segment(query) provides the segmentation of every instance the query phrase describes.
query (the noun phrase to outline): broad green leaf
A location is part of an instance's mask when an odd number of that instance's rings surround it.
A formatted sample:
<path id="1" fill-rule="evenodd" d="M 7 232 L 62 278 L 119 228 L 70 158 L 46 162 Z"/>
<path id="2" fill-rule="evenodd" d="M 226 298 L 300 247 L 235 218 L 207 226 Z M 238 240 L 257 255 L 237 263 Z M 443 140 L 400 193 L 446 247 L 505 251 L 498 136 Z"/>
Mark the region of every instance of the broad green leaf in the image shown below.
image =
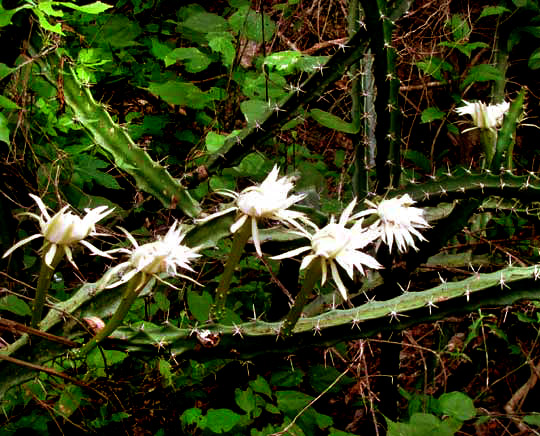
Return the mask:
<path id="1" fill-rule="evenodd" d="M 244 115 L 249 126 L 253 127 L 258 123 L 262 123 L 266 116 L 266 114 L 269 110 L 269 106 L 265 101 L 252 99 L 251 100 L 247 100 L 240 103 L 241 110 Z"/>
<path id="2" fill-rule="evenodd" d="M 312 401 L 313 397 L 302 392 L 296 391 L 276 391 L 276 396 L 278 408 L 282 410 L 286 414 L 289 416 L 294 416 Z"/>
<path id="3" fill-rule="evenodd" d="M 472 398 L 461 392 L 452 392 L 443 394 L 439 398 L 439 406 L 442 412 L 446 415 L 448 415 L 458 419 L 461 421 L 465 421 L 474 418 L 476 415 L 476 411 Z"/>
<path id="4" fill-rule="evenodd" d="M 47 19 L 43 11 L 37 8 L 34 8 L 34 12 L 35 14 L 38 18 L 40 26 L 44 29 L 61 35 L 66 35 L 62 32 L 61 23 L 57 23 L 53 26 Z"/>
<path id="5" fill-rule="evenodd" d="M 270 381 L 272 385 L 283 387 L 289 387 L 298 386 L 303 380 L 305 373 L 299 369 L 295 369 L 293 370 L 289 369 L 287 370 L 283 370 L 272 373 Z"/>
<path id="6" fill-rule="evenodd" d="M 63 11 L 59 10 L 54 10 L 53 5 L 59 6 L 61 4 L 60 2 L 50 1 L 41 1 L 37 3 L 37 7 L 46 14 L 52 16 L 57 17 L 61 17 L 64 15 Z"/>
<path id="7" fill-rule="evenodd" d="M 244 411 L 248 414 L 255 410 L 256 404 L 256 399 L 252 389 L 248 387 L 245 391 L 238 388 L 235 389 L 235 400 L 237 405 Z"/>
<path id="8" fill-rule="evenodd" d="M 218 134 L 214 132 L 209 132 L 206 137 L 205 141 L 205 145 L 209 153 L 215 153 L 224 145 L 226 137 L 223 135 Z"/>
<path id="9" fill-rule="evenodd" d="M 209 32 L 206 36 L 209 46 L 213 51 L 221 54 L 222 62 L 226 67 L 230 67 L 233 63 L 236 56 L 236 52 L 234 42 L 234 36 L 227 32 Z"/>
<path id="10" fill-rule="evenodd" d="M 429 59 L 417 62 L 416 66 L 425 74 L 433 76 L 435 79 L 443 82 L 445 81 L 444 72 L 451 72 L 454 70 L 453 66 L 449 63 L 437 57 L 431 57 Z"/>
<path id="11" fill-rule="evenodd" d="M 462 53 L 468 57 L 470 57 L 473 51 L 478 48 L 485 48 L 490 46 L 483 42 L 474 42 L 470 43 L 452 42 L 444 41 L 438 44 L 440 46 L 444 46 L 458 50 Z"/>
<path id="12" fill-rule="evenodd" d="M 533 425 L 538 426 L 540 427 L 540 414 L 538 413 L 535 414 L 527 415 L 523 417 L 524 422 L 529 425 Z"/>
<path id="13" fill-rule="evenodd" d="M 358 133 L 359 127 L 347 122 L 336 116 L 328 112 L 318 109 L 312 109 L 309 114 L 319 123 L 324 126 L 341 132 L 353 134 Z"/>
<path id="14" fill-rule="evenodd" d="M 108 163 L 94 157 L 86 155 L 78 155 L 75 161 L 75 174 L 80 178 L 78 182 L 85 183 L 96 183 L 110 189 L 121 189 L 121 187 L 113 176 L 100 170 L 109 167 Z"/>
<path id="15" fill-rule="evenodd" d="M 172 47 L 167 44 L 161 42 L 156 38 L 151 38 L 151 52 L 157 59 L 164 60 L 167 55 L 168 54 L 175 48 L 173 47 Z"/>
<path id="16" fill-rule="evenodd" d="M 262 22 L 264 22 L 264 37 L 265 41 L 269 41 L 272 39 L 275 29 L 275 24 L 266 13 L 261 21 L 261 14 L 253 10 L 247 5 L 240 8 L 229 19 L 229 23 L 235 32 L 239 33 L 248 39 L 253 40 L 259 43 L 263 43 L 263 26 Z"/>
<path id="17" fill-rule="evenodd" d="M 0 298 L 0 310 L 5 310 L 15 314 L 19 316 L 24 316 L 31 315 L 31 310 L 28 304 L 23 300 L 14 295 L 10 294 Z"/>
<path id="18" fill-rule="evenodd" d="M 163 383 L 165 387 L 172 386 L 172 380 L 171 363 L 164 359 L 159 359 L 158 363 L 158 367 L 160 374 L 163 379 L 164 383 Z"/>
<path id="19" fill-rule="evenodd" d="M 404 158 L 414 163 L 418 168 L 422 169 L 424 173 L 429 174 L 431 173 L 431 163 L 429 159 L 425 155 L 418 151 L 409 149 L 404 152 Z"/>
<path id="20" fill-rule="evenodd" d="M 309 383 L 316 393 L 320 393 L 329 387 L 340 375 L 339 371 L 333 367 L 329 366 L 326 367 L 322 365 L 315 365 L 310 368 L 308 375 L 309 377 Z M 329 392 L 335 393 L 343 390 L 343 386 L 351 382 L 353 380 L 349 377 L 344 377 L 330 389 Z"/>
<path id="21" fill-rule="evenodd" d="M 79 386 L 73 385 L 68 385 L 63 387 L 62 392 L 59 399 L 56 404 L 57 409 L 63 417 L 67 418 L 73 414 L 79 407 L 82 399 L 85 396 L 83 390 Z"/>
<path id="22" fill-rule="evenodd" d="M 223 433 L 227 434 L 232 430 L 241 419 L 241 415 L 238 414 L 229 409 L 221 408 L 223 409 L 209 409 L 206 415 L 207 424 L 207 428 L 214 432 L 219 434 Z"/>
<path id="23" fill-rule="evenodd" d="M 137 22 L 129 20 L 125 15 L 112 15 L 103 26 L 97 36 L 99 43 L 103 46 L 111 46 L 114 48 L 123 48 L 141 44 L 134 40 L 142 33 L 142 29 Z"/>
<path id="24" fill-rule="evenodd" d="M 209 318 L 210 308 L 213 302 L 211 295 L 207 291 L 203 291 L 202 294 L 192 290 L 188 290 L 187 295 L 187 301 L 188 307 L 192 315 L 200 322 L 206 322 Z"/>
<path id="25" fill-rule="evenodd" d="M 9 137 L 10 131 L 8 127 L 8 123 L 7 119 L 4 115 L 4 114 L 0 112 L 0 141 L 2 141 L 9 145 L 10 143 Z"/>
<path id="26" fill-rule="evenodd" d="M 428 107 L 422 111 L 421 118 L 421 122 L 424 123 L 428 123 L 437 120 L 443 120 L 446 114 L 442 111 L 436 107 Z"/>
<path id="27" fill-rule="evenodd" d="M 253 391 L 265 395 L 270 399 L 272 398 L 272 391 L 268 383 L 265 378 L 258 374 L 256 379 L 249 382 L 249 385 Z"/>
<path id="28" fill-rule="evenodd" d="M 174 64 L 178 61 L 183 61 L 186 71 L 192 73 L 196 73 L 205 70 L 211 62 L 211 59 L 195 47 L 188 47 L 186 48 L 176 48 L 167 54 L 164 59 L 166 68 L 167 67 Z"/>
<path id="29" fill-rule="evenodd" d="M 297 64 L 299 63 L 303 56 L 302 52 L 293 50 L 283 51 L 274 53 L 269 55 L 265 58 L 264 65 L 268 66 L 270 69 L 274 69 L 284 74 L 288 74 L 293 73 L 296 69 Z"/>
<path id="30" fill-rule="evenodd" d="M 459 14 L 453 14 L 449 22 L 450 28 L 451 26 L 454 41 L 458 42 L 459 41 L 468 41 L 469 37 L 471 33 L 471 29 L 466 19 L 462 18 Z"/>
<path id="31" fill-rule="evenodd" d="M 4 79 L 6 77 L 16 70 L 15 68 L 11 68 L 6 65 L 7 64 L 1 63 L 0 64 L 0 80 Z M 1 10 L 0 13 L 1 15 Z"/>
<path id="32" fill-rule="evenodd" d="M 219 15 L 207 12 L 200 12 L 190 15 L 183 23 L 183 25 L 188 28 L 197 32 L 204 33 L 208 33 L 209 31 L 216 32 L 221 32 L 229 30 L 227 20 Z"/>
<path id="33" fill-rule="evenodd" d="M 92 14 L 99 14 L 103 12 L 108 9 L 113 7 L 112 5 L 106 4 L 100 1 L 96 1 L 96 2 L 81 6 L 74 3 L 68 2 L 57 2 L 58 4 L 69 8 L 74 9 L 83 13 Z"/>
<path id="34" fill-rule="evenodd" d="M 223 176 L 215 175 L 209 178 L 209 185 L 212 191 L 227 190 L 234 190 L 235 186 L 235 181 L 233 177 L 224 175 Z"/>
<path id="35" fill-rule="evenodd" d="M 472 67 L 461 85 L 462 89 L 473 83 L 486 81 L 497 80 L 501 78 L 503 73 L 500 70 L 493 66 L 488 64 L 480 64 Z"/>
<path id="36" fill-rule="evenodd" d="M 148 90 L 152 93 L 158 96 L 168 103 L 177 105 L 190 107 L 196 109 L 204 109 L 212 99 L 209 95 L 199 89 L 198 87 L 191 83 L 176 81 L 169 81 L 164 83 L 160 83 L 150 82 Z"/>
<path id="37" fill-rule="evenodd" d="M 535 70 L 540 68 L 540 48 L 537 48 L 530 56 L 528 62 L 528 64 L 529 68 Z"/>
<path id="38" fill-rule="evenodd" d="M 202 430 L 206 428 L 207 419 L 202 413 L 201 409 L 197 408 L 191 408 L 184 411 L 180 417 L 181 425 L 185 432 L 189 427 L 190 431 L 194 425 L 195 426 Z"/>
<path id="39" fill-rule="evenodd" d="M 480 18 L 487 16 L 496 15 L 500 15 L 507 12 L 511 12 L 510 11 L 509 9 L 502 6 L 485 6 L 482 11 L 479 17 Z"/>
<path id="40" fill-rule="evenodd" d="M 34 7 L 30 4 L 26 4 L 13 9 L 4 9 L 2 5 L 2 2 L 0 0 L 0 27 L 3 27 L 12 24 L 11 22 L 11 18 L 14 14 L 23 9 L 31 8 Z"/>

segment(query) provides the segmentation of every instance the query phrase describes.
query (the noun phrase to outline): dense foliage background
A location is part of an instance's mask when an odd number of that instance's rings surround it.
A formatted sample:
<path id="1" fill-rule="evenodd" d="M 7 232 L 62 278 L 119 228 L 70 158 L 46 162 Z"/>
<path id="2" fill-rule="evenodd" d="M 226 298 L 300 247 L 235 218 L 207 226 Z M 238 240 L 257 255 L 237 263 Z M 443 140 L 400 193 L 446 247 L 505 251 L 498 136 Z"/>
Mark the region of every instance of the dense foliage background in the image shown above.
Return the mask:
<path id="1" fill-rule="evenodd" d="M 0 145 L 2 152 L 0 188 L 1 252 L 36 232 L 37 222 L 21 212 L 37 213 L 31 192 L 55 212 L 67 204 L 77 211 L 105 205 L 115 210 L 97 225 L 104 234 L 91 242 L 103 251 L 128 246 L 120 225 L 142 244 L 165 234 L 176 219 L 186 225 L 186 243 L 204 255 L 189 274 L 203 286 L 173 276 L 171 287 L 154 278 L 134 302 L 119 329 L 85 357 L 75 351 L 95 334 L 96 324 L 109 319 L 123 299 L 118 288 L 101 292 L 102 277 L 114 264 L 110 259 L 89 255 L 87 248 L 73 248 L 76 267 L 64 259 L 55 270 L 48 292 L 47 315 L 35 331 L 29 328 L 42 253 L 38 242 L 30 242 L 2 261 L 0 297 L 0 434 L 75 434 L 120 432 L 131 435 L 211 434 L 445 435 L 540 434 L 537 381 L 540 376 L 538 278 L 539 135 L 538 130 L 540 7 L 535 0 L 491 1 L 264 1 L 235 0 L 188 3 L 163 0 L 121 0 L 114 3 L 4 0 L 0 3 Z M 368 248 L 385 268 L 353 279 L 341 274 L 350 298 L 343 302 L 330 279 L 310 296 L 292 338 L 280 337 L 280 322 L 288 313 L 306 276 L 296 259 L 274 260 L 269 257 L 306 244 L 301 238 L 268 226 L 260 231 L 265 257 L 257 257 L 250 243 L 236 267 L 220 322 L 208 323 L 216 291 L 235 240 L 230 234 L 234 213 L 202 224 L 195 220 L 231 206 L 231 199 L 218 194 L 224 190 L 239 191 L 263 180 L 274 166 L 295 177 L 295 191 L 306 195 L 298 207 L 321 227 L 357 198 L 359 208 L 407 193 L 423 208 L 432 227 L 415 249 L 404 253 L 378 246 Z M 488 129 L 455 112 L 466 101 L 513 102 L 502 124 Z"/>

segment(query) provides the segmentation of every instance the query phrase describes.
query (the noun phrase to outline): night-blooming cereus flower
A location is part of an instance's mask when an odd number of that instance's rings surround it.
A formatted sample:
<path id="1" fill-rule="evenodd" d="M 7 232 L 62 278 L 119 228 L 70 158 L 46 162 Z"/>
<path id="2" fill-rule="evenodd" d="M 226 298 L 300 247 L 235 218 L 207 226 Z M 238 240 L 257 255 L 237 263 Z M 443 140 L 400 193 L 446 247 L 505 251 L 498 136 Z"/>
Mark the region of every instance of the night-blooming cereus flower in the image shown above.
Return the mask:
<path id="1" fill-rule="evenodd" d="M 229 196 L 235 200 L 235 205 L 197 221 L 198 222 L 205 222 L 235 210 L 239 212 L 239 217 L 232 225 L 230 229 L 232 233 L 237 232 L 250 218 L 252 238 L 258 255 L 262 257 L 258 227 L 258 222 L 262 220 L 269 220 L 278 221 L 290 227 L 294 227 L 303 232 L 300 222 L 313 227 L 315 226 L 303 213 L 287 209 L 304 198 L 304 194 L 288 196 L 294 186 L 292 177 L 286 176 L 278 178 L 279 169 L 276 165 L 260 185 L 248 187 L 239 193 L 228 190 L 217 191 L 222 195 Z"/>
<path id="2" fill-rule="evenodd" d="M 470 102 L 464 101 L 465 105 L 454 110 L 460 115 L 469 115 L 472 117 L 475 127 L 464 130 L 464 132 L 477 128 L 484 128 L 493 130 L 501 126 L 505 115 L 508 111 L 510 106 L 510 102 L 505 102 L 493 105 L 487 105 L 482 102 Z"/>
<path id="3" fill-rule="evenodd" d="M 343 211 L 338 223 L 332 216 L 329 224 L 317 231 L 313 235 L 305 231 L 299 233 L 311 240 L 311 245 L 296 249 L 272 258 L 278 260 L 295 256 L 306 251 L 312 252 L 303 258 L 300 269 L 305 269 L 313 262 L 320 262 L 322 275 L 321 284 L 326 282 L 328 265 L 333 278 L 343 299 L 347 301 L 347 290 L 340 278 L 336 263 L 340 265 L 347 273 L 352 280 L 355 267 L 361 273 L 365 275 L 363 265 L 373 269 L 383 268 L 376 259 L 360 250 L 379 237 L 379 233 L 371 229 L 362 229 L 362 220 L 356 221 L 350 229 L 345 226 L 351 219 L 351 213 L 356 203 L 356 198 Z"/>
<path id="4" fill-rule="evenodd" d="M 51 217 L 47 211 L 46 207 L 40 198 L 32 194 L 29 194 L 37 204 L 41 212 L 41 216 L 31 213 L 23 213 L 38 220 L 40 227 L 41 233 L 35 234 L 18 242 L 8 250 L 3 256 L 5 258 L 19 247 L 31 241 L 40 237 L 44 237 L 48 244 L 44 258 L 46 264 L 50 266 L 53 259 L 59 247 L 64 250 L 69 261 L 76 267 L 73 258 L 71 247 L 73 244 L 80 243 L 89 249 L 93 254 L 111 258 L 111 256 L 95 247 L 84 239 L 89 236 L 99 235 L 95 229 L 95 224 L 114 210 L 105 206 L 101 206 L 91 209 L 85 209 L 86 215 L 82 218 L 67 210 L 69 205 L 64 206 L 62 209 Z"/>
<path id="5" fill-rule="evenodd" d="M 426 240 L 417 229 L 429 228 L 430 226 L 424 217 L 424 212 L 421 208 L 411 207 L 415 203 L 408 194 L 402 196 L 381 201 L 378 205 L 368 200 L 365 201 L 371 208 L 363 211 L 353 216 L 353 218 L 358 218 L 366 215 L 373 214 L 378 215 L 378 219 L 369 227 L 380 233 L 382 239 L 388 246 L 391 252 L 394 241 L 395 241 L 399 251 L 406 252 L 409 246 L 417 250 L 413 237 L 414 234 L 418 239 L 425 241 Z"/>
<path id="6" fill-rule="evenodd" d="M 157 240 L 140 246 L 130 233 L 123 229 L 122 230 L 134 247 L 133 249 L 119 248 L 108 252 L 122 252 L 130 255 L 128 260 L 116 266 L 107 272 L 107 276 L 104 280 L 107 288 L 112 288 L 127 282 L 139 272 L 144 272 L 145 274 L 153 276 L 162 281 L 158 274 L 165 273 L 171 276 L 184 278 L 197 283 L 195 280 L 178 272 L 177 267 L 194 272 L 190 265 L 191 260 L 201 256 L 197 252 L 199 248 L 189 248 L 181 243 L 186 235 L 176 221 L 170 228 L 164 237 L 157 237 Z M 120 279 L 112 283 L 107 282 L 117 276 L 121 276 Z M 174 288 L 170 283 L 165 283 Z"/>

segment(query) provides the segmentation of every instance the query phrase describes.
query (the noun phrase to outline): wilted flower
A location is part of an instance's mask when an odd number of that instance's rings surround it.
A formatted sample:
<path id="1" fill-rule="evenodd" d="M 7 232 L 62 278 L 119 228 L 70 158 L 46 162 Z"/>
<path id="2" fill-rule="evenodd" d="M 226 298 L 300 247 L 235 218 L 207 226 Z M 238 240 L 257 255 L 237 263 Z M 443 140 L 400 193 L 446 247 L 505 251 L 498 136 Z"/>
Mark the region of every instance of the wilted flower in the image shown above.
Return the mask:
<path id="1" fill-rule="evenodd" d="M 244 225 L 247 220 L 251 219 L 252 238 L 258 255 L 262 256 L 257 222 L 261 220 L 275 220 L 303 231 L 300 222 L 311 226 L 315 226 L 303 213 L 287 209 L 304 198 L 304 194 L 288 196 L 289 192 L 294 186 L 292 177 L 286 176 L 278 179 L 279 168 L 275 166 L 264 181 L 258 186 L 251 186 L 238 193 L 228 190 L 219 191 L 221 194 L 235 199 L 235 205 L 197 221 L 205 222 L 235 210 L 241 213 L 230 229 L 232 233 L 236 232 Z"/>
<path id="2" fill-rule="evenodd" d="M 110 255 L 100 250 L 88 242 L 83 239 L 89 236 L 97 235 L 95 228 L 96 223 L 113 211 L 106 206 L 100 206 L 93 209 L 85 209 L 86 215 L 82 218 L 67 210 L 69 206 L 64 206 L 61 210 L 51 217 L 47 211 L 46 207 L 40 198 L 32 194 L 29 194 L 36 202 L 41 212 L 41 216 L 31 213 L 23 213 L 38 220 L 40 227 L 41 233 L 33 235 L 20 241 L 14 245 L 2 256 L 6 257 L 16 249 L 32 240 L 42 237 L 49 243 L 44 258 L 46 264 L 50 266 L 59 246 L 64 250 L 69 261 L 75 266 L 71 249 L 71 244 L 80 243 L 88 248 L 94 254 L 110 258 Z"/>
<path id="3" fill-rule="evenodd" d="M 379 233 L 371 229 L 363 229 L 361 220 L 357 221 L 351 228 L 344 227 L 351 219 L 351 213 L 356 203 L 356 198 L 344 209 L 338 222 L 332 217 L 329 224 L 317 231 L 312 235 L 304 230 L 300 234 L 310 239 L 311 245 L 296 249 L 272 258 L 277 260 L 292 257 L 310 250 L 312 252 L 303 258 L 300 269 L 305 269 L 314 261 L 320 261 L 322 274 L 321 283 L 326 283 L 328 265 L 333 278 L 343 299 L 347 300 L 347 290 L 340 278 L 336 263 L 340 265 L 347 273 L 352 280 L 355 267 L 361 273 L 365 275 L 363 266 L 375 269 L 383 268 L 378 261 L 371 256 L 359 250 L 366 246 L 378 237 Z"/>
<path id="4" fill-rule="evenodd" d="M 121 275 L 121 279 L 111 284 L 107 284 L 107 288 L 115 287 L 127 282 L 138 273 L 142 272 L 155 277 L 159 280 L 161 280 L 156 274 L 162 273 L 166 273 L 171 276 L 176 276 L 188 279 L 196 283 L 194 280 L 177 272 L 178 267 L 194 272 L 190 265 L 191 260 L 201 256 L 197 252 L 198 248 L 190 248 L 181 244 L 185 236 L 177 221 L 170 228 L 164 237 L 159 237 L 156 241 L 139 246 L 137 242 L 130 233 L 122 229 L 134 247 L 133 249 L 120 248 L 109 252 L 122 252 L 130 255 L 128 260 L 116 266 L 107 272 L 108 277 L 113 277 L 117 275 Z"/>
<path id="5" fill-rule="evenodd" d="M 487 105 L 482 102 L 470 102 L 464 101 L 465 105 L 456 109 L 456 112 L 460 115 L 469 115 L 472 117 L 475 127 L 467 129 L 464 132 L 477 128 L 495 129 L 501 126 L 505 115 L 509 111 L 510 102 L 505 102 L 493 105 Z"/>
<path id="6" fill-rule="evenodd" d="M 415 203 L 407 193 L 403 196 L 381 201 L 378 205 L 368 200 L 365 201 L 371 208 L 357 214 L 352 218 L 356 218 L 371 214 L 377 214 L 379 219 L 370 227 L 380 233 L 383 241 L 392 249 L 394 239 L 400 252 L 405 252 L 409 246 L 418 250 L 414 243 L 413 234 L 419 239 L 424 241 L 426 240 L 416 228 L 429 228 L 430 226 L 424 217 L 424 211 L 420 208 L 410 206 Z"/>

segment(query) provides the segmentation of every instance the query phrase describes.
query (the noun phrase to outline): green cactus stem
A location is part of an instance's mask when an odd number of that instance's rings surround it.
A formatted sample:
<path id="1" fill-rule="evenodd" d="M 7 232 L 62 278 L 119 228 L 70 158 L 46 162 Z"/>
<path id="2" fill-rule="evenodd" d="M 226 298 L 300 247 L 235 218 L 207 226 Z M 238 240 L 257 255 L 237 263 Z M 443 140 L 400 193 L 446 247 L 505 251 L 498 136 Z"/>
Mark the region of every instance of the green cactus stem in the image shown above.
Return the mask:
<path id="1" fill-rule="evenodd" d="M 200 207 L 187 191 L 163 166 L 152 160 L 148 153 L 135 144 L 125 129 L 115 123 L 103 105 L 95 101 L 89 88 L 79 82 L 73 70 L 69 65 L 65 71 L 60 70 L 56 55 L 54 54 L 45 59 L 41 59 L 36 55 L 36 60 L 46 78 L 56 86 L 59 82 L 56 76 L 59 70 L 62 75 L 63 83 L 62 91 L 66 102 L 73 111 L 75 120 L 81 123 L 91 135 L 96 143 L 113 157 L 117 167 L 134 177 L 139 189 L 154 196 L 167 208 L 178 208 L 189 217 L 194 218 L 200 214 Z"/>
<path id="2" fill-rule="evenodd" d="M 124 326 L 116 330 L 110 339 L 118 346 L 133 352 L 155 353 L 156 343 L 167 344 L 166 348 L 175 356 L 196 351 L 199 357 L 203 358 L 206 350 L 209 356 L 229 356 L 231 347 L 235 349 L 238 357 L 247 358 L 270 352 L 287 352 L 296 351 L 304 346 L 329 345 L 348 339 L 371 337 L 385 330 L 402 330 L 416 324 L 462 313 L 469 313 L 481 307 L 512 304 L 518 300 L 539 298 L 538 281 L 540 277 L 540 268 L 536 266 L 526 267 L 509 267 L 490 273 L 477 273 L 461 281 L 443 283 L 429 290 L 418 292 L 406 292 L 388 301 L 373 301 L 351 309 L 343 310 L 331 310 L 315 317 L 300 318 L 292 331 L 292 336 L 285 340 L 276 342 L 276 338 L 281 332 L 282 322 L 270 323 L 258 320 L 231 326 L 219 324 L 209 325 L 208 331 L 222 340 L 211 347 L 200 347 L 200 341 L 197 336 L 202 330 L 186 328 L 178 328 L 170 324 L 159 326 L 148 323 L 138 326 Z"/>
<path id="3" fill-rule="evenodd" d="M 506 155 L 506 168 L 511 171 L 513 167 L 513 149 L 515 141 L 515 134 L 517 125 L 523 111 L 526 89 L 522 88 L 518 95 L 511 104 L 507 114 L 504 119 L 503 124 L 498 134 L 496 144 L 496 149 L 492 167 L 492 170 L 496 171 L 500 168 L 504 155 Z"/>

